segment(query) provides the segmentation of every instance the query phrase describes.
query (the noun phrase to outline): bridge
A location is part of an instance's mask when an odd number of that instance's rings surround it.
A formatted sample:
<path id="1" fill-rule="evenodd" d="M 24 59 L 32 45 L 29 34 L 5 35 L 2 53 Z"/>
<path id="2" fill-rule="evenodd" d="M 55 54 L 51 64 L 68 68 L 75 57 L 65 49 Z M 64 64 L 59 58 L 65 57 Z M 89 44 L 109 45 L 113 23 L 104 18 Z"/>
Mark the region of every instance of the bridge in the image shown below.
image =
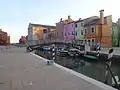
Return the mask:
<path id="1" fill-rule="evenodd" d="M 25 45 L 24 43 L 23 47 L 24 45 L 28 48 L 26 49 L 31 48 L 31 51 L 34 50 L 38 49 L 44 46 L 49 46 L 54 44 L 54 45 L 59 47 L 60 46 L 65 47 L 63 46 L 69 47 L 73 47 L 79 49 L 84 49 L 84 45 L 76 44 L 73 42 L 71 42 L 69 43 L 57 40 L 44 41 L 40 41 L 36 40 L 38 41 L 25 41 Z M 19 46 L 20 46 L 20 45 L 19 44 Z M 22 45 L 21 44 L 21 46 L 22 46 Z"/>

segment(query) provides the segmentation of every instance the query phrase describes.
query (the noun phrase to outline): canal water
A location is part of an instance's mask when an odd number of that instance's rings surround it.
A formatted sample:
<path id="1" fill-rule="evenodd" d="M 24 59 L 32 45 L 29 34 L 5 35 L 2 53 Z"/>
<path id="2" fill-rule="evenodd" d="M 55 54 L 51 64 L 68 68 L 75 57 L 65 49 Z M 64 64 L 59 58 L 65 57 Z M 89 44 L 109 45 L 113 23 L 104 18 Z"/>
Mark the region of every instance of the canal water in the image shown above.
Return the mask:
<path id="1" fill-rule="evenodd" d="M 80 73 L 92 78 L 102 82 L 106 81 L 105 80 L 105 60 L 101 60 L 97 61 L 90 60 L 82 57 L 76 58 L 71 57 L 67 56 L 66 57 L 56 56 L 56 58 L 55 62 L 63 66 L 73 70 Z M 116 63 L 112 63 L 112 65 L 111 69 L 114 74 L 119 77 L 120 77 L 120 63 L 114 64 Z M 52 60 L 52 53 L 48 51 L 42 52 L 44 51 L 37 51 L 37 54 L 47 59 Z M 112 85 L 112 79 L 111 75 L 109 75 L 108 80 L 108 84 L 111 85 Z"/>

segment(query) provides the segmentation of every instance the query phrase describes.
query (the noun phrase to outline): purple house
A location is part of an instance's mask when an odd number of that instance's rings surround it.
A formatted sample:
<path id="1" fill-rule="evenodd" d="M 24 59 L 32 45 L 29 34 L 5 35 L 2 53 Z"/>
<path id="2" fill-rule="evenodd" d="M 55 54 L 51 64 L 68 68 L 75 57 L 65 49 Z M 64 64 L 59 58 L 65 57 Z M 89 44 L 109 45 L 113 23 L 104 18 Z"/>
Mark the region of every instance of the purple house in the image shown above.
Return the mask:
<path id="1" fill-rule="evenodd" d="M 71 23 L 64 24 L 64 41 L 67 42 L 73 42 L 71 41 L 75 40 L 75 26 L 74 22 L 69 22 Z"/>
<path id="2" fill-rule="evenodd" d="M 70 18 L 70 16 L 68 16 L 68 19 L 62 20 L 62 18 L 60 19 L 60 22 L 56 23 L 56 39 L 57 39 L 63 42 L 65 42 L 66 39 L 67 37 L 67 32 L 66 31 L 68 31 L 68 29 L 66 30 L 66 28 L 63 27 L 69 27 L 70 22 L 73 22 L 73 20 Z M 69 37 L 68 38 L 70 38 L 71 36 L 69 35 Z M 66 35 L 65 35 L 65 32 L 66 32 Z M 71 28 L 71 27 L 69 29 Z M 69 23 L 69 24 L 68 23 Z M 67 25 L 68 25 L 68 26 Z"/>

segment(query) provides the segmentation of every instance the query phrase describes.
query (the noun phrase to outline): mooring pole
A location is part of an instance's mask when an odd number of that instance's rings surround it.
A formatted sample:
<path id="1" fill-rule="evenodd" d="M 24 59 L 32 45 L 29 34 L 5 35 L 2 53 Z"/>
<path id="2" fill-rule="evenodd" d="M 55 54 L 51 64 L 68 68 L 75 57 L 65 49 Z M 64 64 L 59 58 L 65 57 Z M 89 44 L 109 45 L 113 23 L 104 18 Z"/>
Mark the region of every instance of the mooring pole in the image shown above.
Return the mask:
<path id="1" fill-rule="evenodd" d="M 108 66 L 111 67 L 111 65 L 113 54 L 113 49 L 110 49 L 108 55 L 108 57 L 106 61 L 106 65 L 105 70 L 106 68 L 105 75 L 105 82 L 107 85 L 108 81 L 109 71 Z"/>
<path id="2" fill-rule="evenodd" d="M 113 73 L 110 68 L 111 68 L 111 66 L 113 55 L 114 54 L 113 49 L 110 49 L 109 52 L 108 57 L 106 61 L 106 68 L 105 75 L 106 79 L 105 80 L 105 84 L 108 84 L 108 81 L 109 71 L 115 83 L 115 87 L 119 90 L 120 90 L 119 86 L 115 77 Z"/>
<path id="3" fill-rule="evenodd" d="M 100 46 L 98 46 L 96 50 L 97 54 L 97 57 L 101 56 L 100 55 L 99 50 L 100 52 Z"/>
<path id="4" fill-rule="evenodd" d="M 52 52 L 52 60 L 55 61 L 55 45 L 53 45 Z"/>

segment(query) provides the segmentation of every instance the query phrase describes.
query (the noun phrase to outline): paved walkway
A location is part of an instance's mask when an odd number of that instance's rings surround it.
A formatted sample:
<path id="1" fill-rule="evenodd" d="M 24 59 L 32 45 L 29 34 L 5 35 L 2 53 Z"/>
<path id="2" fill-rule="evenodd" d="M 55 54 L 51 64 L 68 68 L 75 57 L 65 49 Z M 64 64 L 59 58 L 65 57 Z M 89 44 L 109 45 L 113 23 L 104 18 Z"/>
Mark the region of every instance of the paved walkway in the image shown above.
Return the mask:
<path id="1" fill-rule="evenodd" d="M 109 86 L 99 82 L 77 73 L 71 70 L 65 68 L 57 64 L 51 65 L 46 65 L 44 60 L 41 57 L 41 59 L 29 53 L 25 53 L 25 49 L 23 48 L 10 48 L 12 49 L 2 52 L 0 52 L 0 90 L 117 90 Z"/>

